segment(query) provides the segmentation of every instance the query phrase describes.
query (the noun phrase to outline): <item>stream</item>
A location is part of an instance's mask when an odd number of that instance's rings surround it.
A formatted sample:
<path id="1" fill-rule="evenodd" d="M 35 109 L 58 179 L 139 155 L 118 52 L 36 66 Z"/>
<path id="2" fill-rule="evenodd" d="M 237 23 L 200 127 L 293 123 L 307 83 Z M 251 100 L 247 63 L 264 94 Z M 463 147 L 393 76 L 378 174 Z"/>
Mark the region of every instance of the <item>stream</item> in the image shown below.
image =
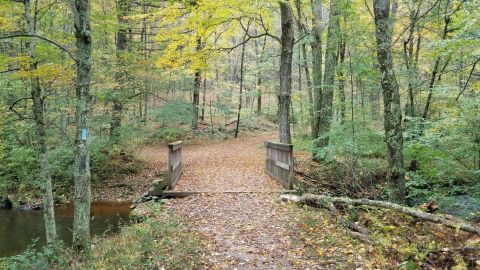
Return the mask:
<path id="1" fill-rule="evenodd" d="M 34 239 L 38 239 L 35 247 L 42 247 L 45 243 L 45 231 L 43 219 L 43 211 L 39 210 L 31 210 L 12 209 L 8 210 L 0 210 L 0 257 L 12 256 L 19 254 L 32 244 Z M 109 233 L 118 231 L 122 224 L 128 223 L 131 202 L 93 202 L 91 206 L 91 232 L 92 236 L 99 236 Z M 70 246 L 72 242 L 73 204 L 66 204 L 55 208 L 55 216 L 58 236 L 66 245 Z"/>

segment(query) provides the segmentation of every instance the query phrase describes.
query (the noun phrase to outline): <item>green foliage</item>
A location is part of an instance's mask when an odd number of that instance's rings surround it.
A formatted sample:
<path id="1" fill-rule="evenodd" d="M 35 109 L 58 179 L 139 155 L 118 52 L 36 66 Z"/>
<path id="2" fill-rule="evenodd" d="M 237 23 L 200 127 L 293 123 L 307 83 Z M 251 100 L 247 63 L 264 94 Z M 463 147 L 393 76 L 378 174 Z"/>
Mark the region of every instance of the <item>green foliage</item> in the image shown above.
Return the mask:
<path id="1" fill-rule="evenodd" d="M 132 156 L 130 156 L 129 149 L 123 148 L 117 144 L 113 144 L 106 138 L 94 140 L 91 147 L 91 158 L 92 180 L 95 181 L 100 181 L 124 174 L 129 174 L 139 172 L 143 167 L 141 163 Z"/>
<path id="2" fill-rule="evenodd" d="M 385 158 L 385 153 L 384 132 L 374 130 L 367 127 L 356 127 L 354 135 L 351 126 L 345 125 L 333 125 L 329 134 L 330 138 L 330 142 L 328 146 L 323 148 L 317 148 L 313 142 L 312 147 L 312 151 L 316 157 L 328 162 L 341 158 L 349 157 L 350 158 Z"/>
<path id="3" fill-rule="evenodd" d="M 52 176 L 52 180 L 55 185 L 58 186 L 68 187 L 72 185 L 74 176 L 73 174 L 74 154 L 71 147 L 66 146 L 62 145 L 55 148 L 50 151 L 49 154 L 50 167 Z"/>
<path id="4" fill-rule="evenodd" d="M 183 124 L 191 124 L 193 117 L 193 111 L 192 104 L 188 102 L 181 100 L 175 100 L 167 103 L 153 112 L 154 117 L 158 122 L 162 123 L 167 126 Z"/>
<path id="5" fill-rule="evenodd" d="M 3 170 L 0 174 L 0 192 L 12 192 L 18 190 L 23 190 L 27 189 L 38 184 L 37 177 L 36 177 L 39 171 L 36 152 L 33 148 L 26 146 L 17 146 L 9 149 L 4 159 L 1 160 Z"/>
<path id="6" fill-rule="evenodd" d="M 455 122 L 452 121 L 453 117 L 446 112 L 438 121 L 425 123 L 426 129 L 422 136 L 408 136 L 419 133 L 415 129 L 419 124 L 413 124 L 405 142 L 405 150 L 406 166 L 415 161 L 419 169 L 408 173 L 409 179 L 407 183 L 410 198 L 416 201 L 423 201 L 429 199 L 441 199 L 445 197 L 466 194 L 479 194 L 478 178 L 478 174 L 474 163 L 475 157 L 478 153 L 477 146 L 475 142 L 475 127 L 479 125 L 474 120 L 467 118 L 456 118 Z"/>
<path id="7" fill-rule="evenodd" d="M 34 269 L 38 270 L 61 269 L 67 269 L 71 267 L 71 255 L 67 249 L 63 246 L 62 242 L 57 242 L 44 246 L 39 252 L 35 247 L 35 239 L 32 244 L 21 254 L 12 257 L 0 258 L 0 268 L 7 270 L 21 270 Z"/>
<path id="8" fill-rule="evenodd" d="M 179 140 L 184 137 L 186 130 L 182 128 L 172 127 L 163 127 L 165 128 L 160 128 L 158 131 L 154 132 L 153 137 L 159 139 L 167 141 L 172 141 Z"/>

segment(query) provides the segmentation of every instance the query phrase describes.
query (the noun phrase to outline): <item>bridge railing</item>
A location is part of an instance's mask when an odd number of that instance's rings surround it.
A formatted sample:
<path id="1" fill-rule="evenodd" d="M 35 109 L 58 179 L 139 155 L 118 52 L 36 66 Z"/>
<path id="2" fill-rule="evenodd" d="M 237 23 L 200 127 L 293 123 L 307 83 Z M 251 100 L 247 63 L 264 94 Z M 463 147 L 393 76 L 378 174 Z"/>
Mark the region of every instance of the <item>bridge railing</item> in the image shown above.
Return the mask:
<path id="1" fill-rule="evenodd" d="M 272 177 L 281 183 L 284 188 L 291 189 L 293 188 L 294 174 L 294 166 L 293 149 L 293 145 L 289 144 L 284 144 L 272 142 L 265 142 L 266 150 L 266 172 Z"/>
<path id="2" fill-rule="evenodd" d="M 181 174 L 183 170 L 182 151 L 182 146 L 183 142 L 181 141 L 180 141 L 168 144 L 168 174 L 167 176 L 168 186 L 170 190 L 174 188 L 177 181 L 180 177 Z"/>

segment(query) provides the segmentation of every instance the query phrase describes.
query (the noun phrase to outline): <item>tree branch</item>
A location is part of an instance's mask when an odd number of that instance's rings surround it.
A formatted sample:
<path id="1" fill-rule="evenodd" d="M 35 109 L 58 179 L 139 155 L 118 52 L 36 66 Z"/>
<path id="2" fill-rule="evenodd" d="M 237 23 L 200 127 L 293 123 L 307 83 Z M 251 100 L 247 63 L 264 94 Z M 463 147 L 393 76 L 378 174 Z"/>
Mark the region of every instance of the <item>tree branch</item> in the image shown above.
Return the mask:
<path id="1" fill-rule="evenodd" d="M 0 37 L 0 40 L 17 38 L 18 37 L 22 37 L 37 38 L 45 41 L 53 45 L 62 51 L 63 51 L 68 54 L 70 58 L 76 62 L 78 61 L 68 49 L 61 45 L 56 42 L 42 36 L 25 34 L 14 34 L 16 35 L 12 35 Z"/>
<path id="2" fill-rule="evenodd" d="M 455 101 L 458 101 L 459 97 L 463 94 L 467 87 L 474 71 L 477 64 L 480 60 L 480 58 L 478 58 L 474 63 L 470 71 L 468 78 L 463 87 L 461 91 L 457 96 L 455 99 Z"/>
<path id="3" fill-rule="evenodd" d="M 281 199 L 285 201 L 293 201 L 297 203 L 304 204 L 326 205 L 332 203 L 340 203 L 354 205 L 360 205 L 371 206 L 379 208 L 389 209 L 407 215 L 434 223 L 440 224 L 453 229 L 458 229 L 480 235 L 480 227 L 461 221 L 448 219 L 439 215 L 432 214 L 390 202 L 365 199 L 353 199 L 346 197 L 334 197 L 323 195 L 309 194 L 305 194 L 301 196 L 291 195 L 282 195 Z"/>

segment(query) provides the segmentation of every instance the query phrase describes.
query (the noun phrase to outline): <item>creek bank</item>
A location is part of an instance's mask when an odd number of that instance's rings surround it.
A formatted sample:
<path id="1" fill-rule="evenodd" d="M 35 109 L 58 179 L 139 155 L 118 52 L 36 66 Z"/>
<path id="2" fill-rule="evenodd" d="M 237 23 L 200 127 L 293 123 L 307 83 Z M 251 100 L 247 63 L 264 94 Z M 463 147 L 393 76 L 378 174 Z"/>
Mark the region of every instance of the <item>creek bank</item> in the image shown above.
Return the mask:
<path id="1" fill-rule="evenodd" d="M 8 197 L 0 197 L 0 209 L 11 209 L 13 208 L 13 204 L 9 199 Z"/>

